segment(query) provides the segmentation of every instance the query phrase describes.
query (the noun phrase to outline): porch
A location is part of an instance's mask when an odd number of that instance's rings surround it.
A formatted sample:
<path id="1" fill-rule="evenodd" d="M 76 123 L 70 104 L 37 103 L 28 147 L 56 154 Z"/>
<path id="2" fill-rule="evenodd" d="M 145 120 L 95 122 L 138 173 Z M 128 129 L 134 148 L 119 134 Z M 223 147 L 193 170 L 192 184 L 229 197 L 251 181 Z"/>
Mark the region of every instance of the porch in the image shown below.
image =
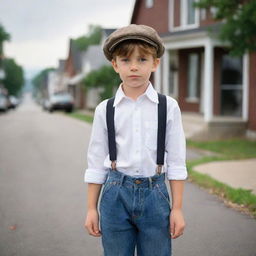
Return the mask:
<path id="1" fill-rule="evenodd" d="M 182 119 L 184 131 L 186 138 L 199 141 L 225 139 L 237 137 L 245 137 L 246 133 L 247 122 L 242 119 L 243 118 L 237 117 L 233 117 L 213 116 L 212 120 L 206 123 L 202 114 L 189 112 L 182 112 Z"/>

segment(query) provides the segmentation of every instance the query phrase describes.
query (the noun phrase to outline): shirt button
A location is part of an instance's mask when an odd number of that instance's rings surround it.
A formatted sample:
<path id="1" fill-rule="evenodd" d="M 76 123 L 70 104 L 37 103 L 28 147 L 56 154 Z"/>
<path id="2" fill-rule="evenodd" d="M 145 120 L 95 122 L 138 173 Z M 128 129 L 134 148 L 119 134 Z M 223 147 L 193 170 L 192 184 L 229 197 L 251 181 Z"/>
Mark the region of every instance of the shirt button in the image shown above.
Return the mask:
<path id="1" fill-rule="evenodd" d="M 136 173 L 140 172 L 138 171 L 140 170 L 136 170 Z"/>

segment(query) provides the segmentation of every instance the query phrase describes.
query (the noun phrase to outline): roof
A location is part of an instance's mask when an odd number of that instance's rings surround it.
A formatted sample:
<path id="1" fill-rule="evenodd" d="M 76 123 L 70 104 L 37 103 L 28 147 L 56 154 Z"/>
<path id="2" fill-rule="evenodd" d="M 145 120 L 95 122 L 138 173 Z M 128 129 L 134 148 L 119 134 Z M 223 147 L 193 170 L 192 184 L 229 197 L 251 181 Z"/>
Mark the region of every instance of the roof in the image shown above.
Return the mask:
<path id="1" fill-rule="evenodd" d="M 83 65 L 86 69 L 86 63 L 89 63 L 90 67 L 90 71 L 98 69 L 102 66 L 104 65 L 108 65 L 110 64 L 105 57 L 103 53 L 102 46 L 100 45 L 93 45 L 89 46 L 83 57 Z"/>
<path id="2" fill-rule="evenodd" d="M 107 36 L 108 36 L 116 30 L 116 28 L 104 28 L 106 29 L 102 29 L 103 33 Z"/>
<path id="3" fill-rule="evenodd" d="M 193 33 L 209 31 L 209 30 L 213 33 L 215 33 L 219 31 L 223 23 L 224 22 L 219 22 L 217 23 L 205 26 L 197 27 L 199 28 L 189 29 L 185 30 L 173 31 L 167 33 L 163 33 L 159 35 L 163 38 L 172 36 L 181 35 L 193 34 Z"/>

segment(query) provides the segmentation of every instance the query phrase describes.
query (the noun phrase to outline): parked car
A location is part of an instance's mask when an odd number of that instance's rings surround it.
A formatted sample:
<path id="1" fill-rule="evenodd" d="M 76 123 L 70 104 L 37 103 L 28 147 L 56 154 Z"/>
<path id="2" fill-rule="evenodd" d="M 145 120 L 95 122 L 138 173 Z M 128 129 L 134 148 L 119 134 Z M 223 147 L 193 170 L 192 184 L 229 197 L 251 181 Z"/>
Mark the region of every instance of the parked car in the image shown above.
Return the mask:
<path id="1" fill-rule="evenodd" d="M 1 93 L 0 94 L 0 111 L 4 112 L 8 110 L 8 101 L 7 96 Z"/>
<path id="2" fill-rule="evenodd" d="M 15 96 L 11 95 L 10 97 L 9 95 L 9 108 L 16 108 L 19 103 L 19 101 Z"/>
<path id="3" fill-rule="evenodd" d="M 64 110 L 67 112 L 72 112 L 74 107 L 74 100 L 72 96 L 68 93 L 57 93 L 59 94 L 55 94 L 50 97 L 48 102 L 45 103 L 46 107 L 50 113 L 56 110 Z"/>

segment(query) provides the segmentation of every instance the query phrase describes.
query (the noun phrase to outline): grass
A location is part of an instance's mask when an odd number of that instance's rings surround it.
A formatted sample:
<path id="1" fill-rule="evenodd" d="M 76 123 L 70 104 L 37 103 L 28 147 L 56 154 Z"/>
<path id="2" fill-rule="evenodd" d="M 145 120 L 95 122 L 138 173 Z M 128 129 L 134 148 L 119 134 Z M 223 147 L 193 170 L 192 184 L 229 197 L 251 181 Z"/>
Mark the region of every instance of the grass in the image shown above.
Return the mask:
<path id="1" fill-rule="evenodd" d="M 220 156 L 208 157 L 204 157 L 200 159 L 196 160 L 187 161 L 187 164 L 189 176 L 189 180 L 208 190 L 210 193 L 215 194 L 222 198 L 226 204 L 241 211 L 246 212 L 256 219 L 256 196 L 249 190 L 244 189 L 240 188 L 233 188 L 223 183 L 216 180 L 209 175 L 200 173 L 195 171 L 193 167 L 200 164 L 217 161 L 232 160 L 251 158 L 256 157 L 256 142 L 243 139 L 229 139 L 229 140 L 201 142 L 197 142 L 189 140 L 187 141 L 187 145 L 192 148 L 197 148 L 214 152 L 220 154 Z"/>
<path id="2" fill-rule="evenodd" d="M 225 155 L 226 158 L 239 159 L 252 158 L 256 157 L 256 141 L 251 141 L 244 139 L 230 139 L 228 140 L 209 141 L 205 142 L 197 142 L 189 140 L 187 140 L 187 144 L 188 146 L 193 148 L 193 147 L 211 151 Z"/>
<path id="3" fill-rule="evenodd" d="M 72 116 L 70 117 L 76 118 L 83 121 L 90 123 L 94 122 L 93 121 L 93 116 L 84 114 L 78 111 L 75 111 L 71 113 L 67 113 L 67 115 Z"/>
<path id="4" fill-rule="evenodd" d="M 205 163 L 217 161 L 232 160 L 244 159 L 249 158 L 256 158 L 256 141 L 251 141 L 244 139 L 230 139 L 228 140 L 221 140 L 201 142 L 187 140 L 187 146 L 191 148 L 196 148 L 213 152 L 218 153 L 218 156 L 210 156 L 199 158 L 201 159 L 187 161 L 187 165 L 189 176 L 189 180 L 208 190 L 209 192 L 218 196 L 229 206 L 237 209 L 251 215 L 252 217 L 256 218 L 256 195 L 252 194 L 250 190 L 243 189 L 241 188 L 237 189 L 218 181 L 206 174 L 199 173 L 194 170 L 194 166 Z M 76 118 L 89 123 L 93 123 L 93 116 L 84 114 L 78 111 L 72 113 L 68 113 L 69 116 Z"/>

